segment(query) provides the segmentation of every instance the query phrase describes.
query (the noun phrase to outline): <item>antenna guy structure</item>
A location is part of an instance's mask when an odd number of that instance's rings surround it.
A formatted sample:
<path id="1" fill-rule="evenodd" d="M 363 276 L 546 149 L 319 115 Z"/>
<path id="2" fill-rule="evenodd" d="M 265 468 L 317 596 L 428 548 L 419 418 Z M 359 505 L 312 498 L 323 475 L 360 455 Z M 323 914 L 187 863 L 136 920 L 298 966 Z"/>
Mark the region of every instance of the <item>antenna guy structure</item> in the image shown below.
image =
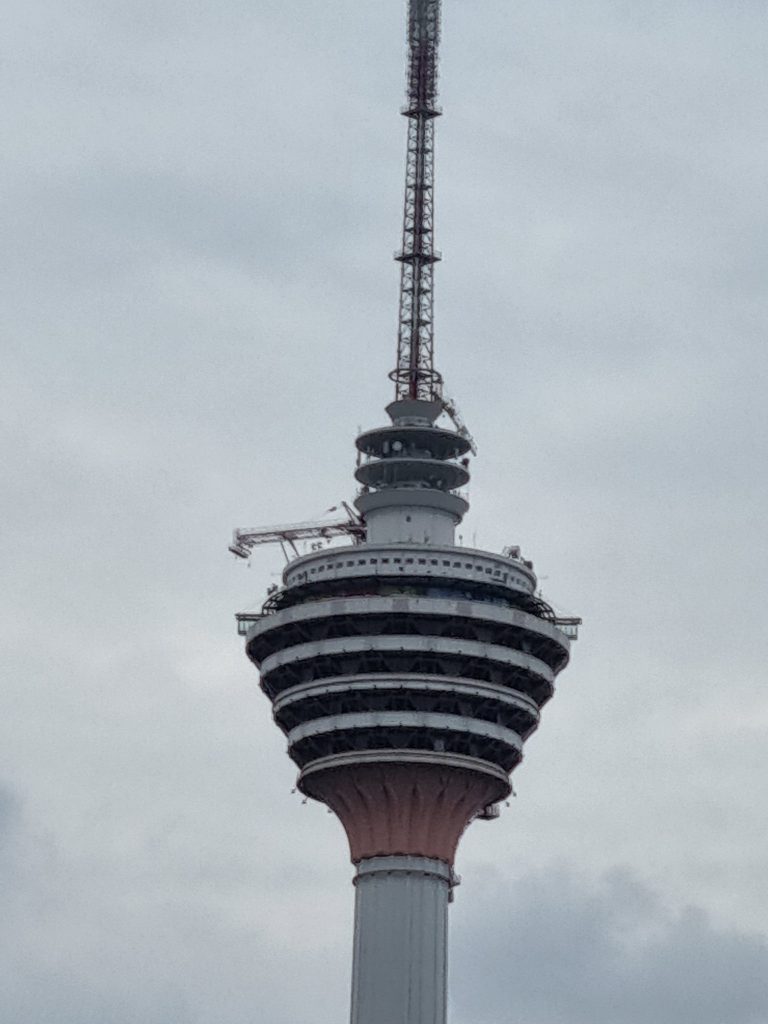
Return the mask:
<path id="1" fill-rule="evenodd" d="M 556 675 L 565 667 L 581 620 L 559 617 L 539 595 L 533 566 L 513 544 L 498 553 L 466 548 L 456 543 L 456 530 L 468 510 L 469 455 L 476 449 L 452 401 L 443 398 L 441 377 L 434 367 L 434 267 L 441 257 L 434 246 L 434 155 L 441 0 L 410 0 L 408 16 L 407 159 L 398 329 L 394 400 L 387 408 L 389 422 L 358 436 L 357 497 L 338 520 L 235 531 L 230 551 L 245 558 L 261 543 L 281 543 L 288 559 L 280 587 L 273 587 L 260 612 L 238 614 L 238 627 L 298 772 L 298 789 L 331 809 L 345 828 L 356 873 L 356 891 L 351 1024 L 446 1024 L 448 910 L 457 878 L 453 867 L 459 839 L 473 820 L 498 818 L 499 806 L 511 792 L 510 774 L 522 760 L 524 743 L 539 725 L 541 710 L 553 694 Z M 299 555 L 296 542 L 312 540 L 310 553 Z"/>

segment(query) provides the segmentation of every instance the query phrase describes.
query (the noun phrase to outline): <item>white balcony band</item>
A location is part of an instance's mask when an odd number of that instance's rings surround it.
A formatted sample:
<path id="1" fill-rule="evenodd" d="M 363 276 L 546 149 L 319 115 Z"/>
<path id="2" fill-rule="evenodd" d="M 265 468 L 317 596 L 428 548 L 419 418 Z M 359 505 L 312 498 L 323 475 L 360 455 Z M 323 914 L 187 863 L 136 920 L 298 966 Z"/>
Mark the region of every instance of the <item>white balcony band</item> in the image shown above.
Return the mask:
<path id="1" fill-rule="evenodd" d="M 342 694 L 363 692 L 376 693 L 394 692 L 448 694 L 466 697 L 479 697 L 526 713 L 537 723 L 540 717 L 539 708 L 532 699 L 521 693 L 502 686 L 465 679 L 437 676 L 373 674 L 369 675 L 348 676 L 313 682 L 294 687 L 279 694 L 273 705 L 273 712 L 276 718 L 288 707 L 310 700 Z"/>
<path id="2" fill-rule="evenodd" d="M 300 788 L 307 779 L 325 772 L 340 769 L 352 769 L 360 765 L 382 765 L 393 764 L 410 766 L 414 769 L 425 766 L 436 766 L 489 776 L 506 786 L 506 796 L 511 790 L 508 772 L 491 762 L 464 754 L 454 752 L 393 749 L 391 750 L 369 750 L 351 751 L 329 755 L 313 761 L 302 769 L 299 775 L 298 784 Z"/>
<path id="3" fill-rule="evenodd" d="M 264 659 L 261 665 L 262 676 L 267 677 L 278 669 L 326 657 L 371 653 L 385 654 L 431 654 L 449 656 L 459 656 L 480 661 L 491 662 L 501 666 L 521 670 L 553 687 L 555 674 L 543 661 L 529 654 L 503 646 L 460 639 L 411 635 L 374 635 L 370 636 L 333 638 L 294 645 L 275 653 Z"/>
<path id="4" fill-rule="evenodd" d="M 305 739 L 335 733 L 374 729 L 418 729 L 471 735 L 500 742 L 522 755 L 523 741 L 517 732 L 498 724 L 463 716 L 430 712 L 373 711 L 338 715 L 315 719 L 305 722 L 289 732 L 288 737 L 289 748 Z"/>
<path id="5" fill-rule="evenodd" d="M 557 626 L 524 611 L 459 597 L 418 597 L 405 594 L 388 596 L 371 596 L 322 598 L 303 604 L 294 605 L 276 612 L 257 621 L 247 631 L 247 642 L 284 626 L 343 616 L 366 616 L 396 614 L 442 618 L 462 618 L 474 622 L 518 628 L 554 642 L 567 654 L 570 647 L 567 637 Z"/>
<path id="6" fill-rule="evenodd" d="M 536 576 L 523 562 L 500 554 L 453 546 L 428 546 L 413 543 L 393 545 L 364 544 L 347 547 L 330 548 L 294 559 L 284 571 L 283 582 L 289 587 L 302 583 L 331 579 L 370 576 L 392 579 L 400 576 L 423 577 L 455 581 L 483 581 L 512 590 L 533 594 L 536 586 Z"/>

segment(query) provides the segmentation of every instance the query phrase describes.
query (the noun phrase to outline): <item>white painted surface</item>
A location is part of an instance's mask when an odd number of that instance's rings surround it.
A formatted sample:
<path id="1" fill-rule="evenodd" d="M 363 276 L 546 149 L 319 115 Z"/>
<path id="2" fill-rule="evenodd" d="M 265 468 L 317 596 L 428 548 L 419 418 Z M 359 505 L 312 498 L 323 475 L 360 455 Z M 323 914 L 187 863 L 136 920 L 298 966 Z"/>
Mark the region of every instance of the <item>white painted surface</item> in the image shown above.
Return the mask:
<path id="1" fill-rule="evenodd" d="M 405 593 L 386 597 L 374 596 L 319 599 L 310 603 L 292 606 L 256 620 L 248 627 L 247 641 L 289 624 L 346 615 L 385 615 L 393 613 L 467 618 L 477 622 L 515 626 L 534 634 L 554 640 L 567 652 L 571 644 L 558 627 L 529 613 L 502 605 L 495 605 L 481 601 L 473 601 L 466 598 L 434 597 L 416 597 Z"/>
<path id="2" fill-rule="evenodd" d="M 409 507 L 400 505 L 372 509 L 366 513 L 367 541 L 372 544 L 411 543 L 446 546 L 454 546 L 457 517 L 450 511 L 445 511 L 435 508 L 420 507 L 415 504 Z"/>
<path id="3" fill-rule="evenodd" d="M 416 857 L 375 857 L 361 862 L 355 882 L 356 894 L 351 1024 L 445 1024 L 447 976 L 447 921 L 452 869 L 442 861 Z"/>
<path id="4" fill-rule="evenodd" d="M 423 545 L 402 543 L 394 544 L 368 544 L 327 549 L 319 552 L 314 552 L 293 560 L 284 570 L 283 583 L 289 587 L 308 582 L 373 576 L 388 579 L 415 576 L 448 581 L 454 584 L 456 580 L 484 581 L 533 594 L 537 584 L 536 576 L 521 560 L 506 557 L 502 554 L 451 545 L 430 547 L 427 551 Z"/>

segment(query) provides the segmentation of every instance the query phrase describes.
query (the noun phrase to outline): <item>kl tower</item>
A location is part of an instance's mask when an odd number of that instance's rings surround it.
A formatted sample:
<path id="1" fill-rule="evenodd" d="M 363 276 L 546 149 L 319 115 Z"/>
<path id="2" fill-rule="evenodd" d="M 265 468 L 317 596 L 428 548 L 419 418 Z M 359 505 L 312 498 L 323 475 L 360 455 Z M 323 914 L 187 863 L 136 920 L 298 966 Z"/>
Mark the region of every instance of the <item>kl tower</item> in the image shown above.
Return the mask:
<path id="1" fill-rule="evenodd" d="M 476 818 L 492 819 L 511 790 L 509 775 L 522 759 L 524 742 L 538 726 L 541 708 L 553 696 L 555 677 L 566 666 L 580 620 L 559 618 L 539 595 L 532 565 L 515 546 L 498 553 L 457 546 L 455 533 L 469 507 L 463 494 L 474 444 L 451 402 L 443 396 L 441 377 L 434 365 L 433 278 L 440 255 L 434 246 L 434 151 L 441 0 L 410 0 L 408 13 L 407 158 L 399 314 L 393 402 L 386 409 L 389 422 L 358 436 L 357 497 L 342 520 L 236 531 L 230 551 L 247 558 L 256 545 L 277 541 L 294 554 L 259 614 L 238 615 L 239 628 L 298 772 L 298 788 L 337 815 L 347 833 L 356 886 L 351 1023 L 356 1024 L 446 1024 L 448 909 L 456 879 L 453 862 L 462 833 Z M 299 554 L 298 542 L 313 540 L 309 554 Z"/>

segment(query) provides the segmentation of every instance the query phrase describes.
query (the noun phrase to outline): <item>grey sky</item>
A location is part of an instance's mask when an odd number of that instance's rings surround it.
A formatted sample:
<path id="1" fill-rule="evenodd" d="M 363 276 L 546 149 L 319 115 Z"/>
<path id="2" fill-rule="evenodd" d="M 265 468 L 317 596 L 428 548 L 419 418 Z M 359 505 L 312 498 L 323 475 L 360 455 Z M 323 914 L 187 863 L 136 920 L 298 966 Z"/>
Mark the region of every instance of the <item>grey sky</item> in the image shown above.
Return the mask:
<path id="1" fill-rule="evenodd" d="M 226 556 L 230 527 L 310 518 L 351 493 L 354 431 L 381 421 L 393 359 L 402 166 L 403 12 L 401 0 L 221 0 L 163 4 L 44 0 L 14 7 L 4 25 L 2 382 L 4 698 L 0 753 L 0 1018 L 22 1024 L 234 1024 L 346 1019 L 353 895 L 341 828 L 323 808 L 291 795 L 294 773 L 233 629 L 233 612 L 256 606 L 280 567 L 280 553 L 261 554 L 249 570 Z M 464 542 L 493 548 L 520 542 L 558 608 L 585 616 L 584 635 L 515 781 L 518 797 L 497 823 L 472 827 L 459 854 L 463 884 L 453 908 L 453 1024 L 766 1024 L 767 700 L 764 683 L 765 516 L 768 43 L 765 4 L 748 0 L 445 2 L 438 178 L 438 363 L 480 446 Z"/>

